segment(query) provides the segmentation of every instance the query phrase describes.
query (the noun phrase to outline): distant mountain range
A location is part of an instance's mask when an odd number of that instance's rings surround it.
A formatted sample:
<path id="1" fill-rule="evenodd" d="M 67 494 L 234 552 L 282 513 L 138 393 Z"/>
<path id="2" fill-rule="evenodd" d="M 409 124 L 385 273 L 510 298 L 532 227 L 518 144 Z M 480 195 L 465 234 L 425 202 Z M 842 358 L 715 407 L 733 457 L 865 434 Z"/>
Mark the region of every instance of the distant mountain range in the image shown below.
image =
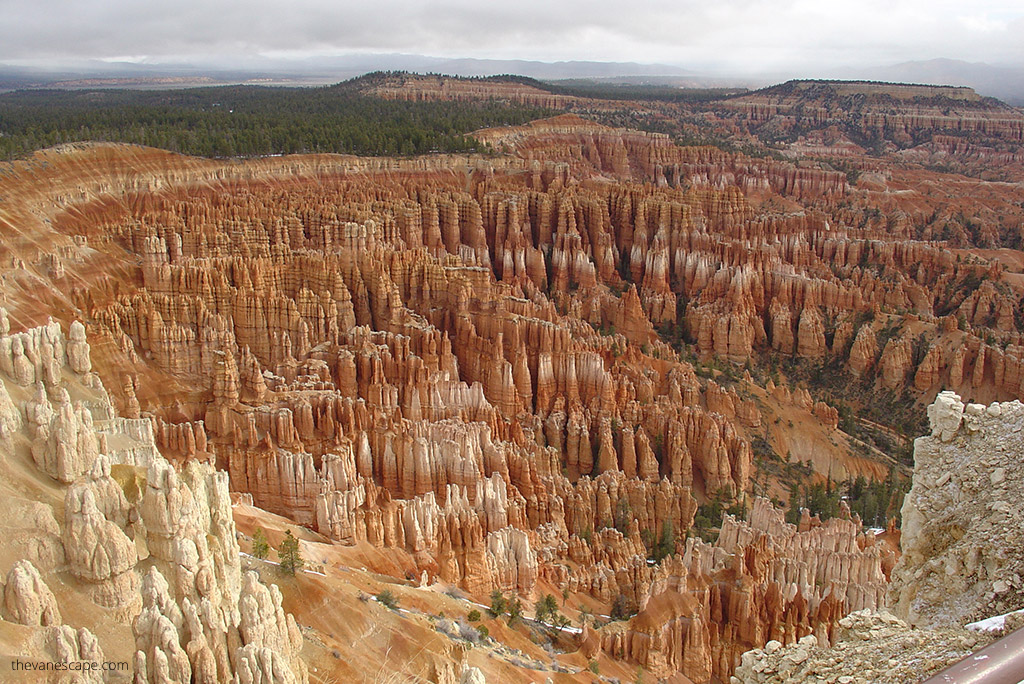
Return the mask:
<path id="1" fill-rule="evenodd" d="M 581 61 L 545 62 L 524 60 L 460 59 L 401 54 L 355 54 L 301 59 L 279 59 L 261 58 L 185 63 L 151 63 L 84 61 L 67 66 L 49 68 L 0 65 L 0 89 L 52 87 L 98 87 L 157 88 L 236 83 L 295 85 L 316 85 L 338 82 L 372 71 L 405 71 L 466 76 L 517 74 L 544 80 L 592 80 L 605 82 L 694 87 L 759 87 L 808 74 L 782 73 L 770 76 L 709 75 L 666 64 Z M 948 59 L 934 59 L 876 67 L 849 67 L 834 71 L 831 77 L 942 85 L 966 85 L 983 95 L 995 97 L 1017 106 L 1024 106 L 1024 68 L 1006 67 Z"/>
<path id="2" fill-rule="evenodd" d="M 462 76 L 483 76 L 501 74 L 518 74 L 543 80 L 574 79 L 666 79 L 681 86 L 706 84 L 709 80 L 683 68 L 661 64 L 580 61 L 550 62 L 519 60 L 455 59 L 399 54 L 365 54 L 299 59 L 280 59 L 258 58 L 248 60 L 184 63 L 148 63 L 85 61 L 75 64 L 50 68 L 9 66 L 0 64 L 0 88 L 51 87 L 94 87 L 98 85 L 138 87 L 148 81 L 155 86 L 167 87 L 169 79 L 176 79 L 179 85 L 219 83 L 277 83 L 293 85 L 312 85 L 338 82 L 373 71 L 404 71 Z"/>

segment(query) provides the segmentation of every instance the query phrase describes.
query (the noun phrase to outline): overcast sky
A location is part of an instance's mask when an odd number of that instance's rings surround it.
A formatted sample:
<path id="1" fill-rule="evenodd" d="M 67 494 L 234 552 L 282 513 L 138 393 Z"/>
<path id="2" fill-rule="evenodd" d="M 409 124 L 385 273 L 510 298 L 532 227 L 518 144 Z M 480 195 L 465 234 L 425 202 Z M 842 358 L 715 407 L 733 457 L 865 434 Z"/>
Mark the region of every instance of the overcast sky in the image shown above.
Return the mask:
<path id="1" fill-rule="evenodd" d="M 0 62 L 26 64 L 85 58 L 147 60 L 301 56 L 369 52 L 398 52 L 450 57 L 659 62 L 693 69 L 753 72 L 785 70 L 814 71 L 841 65 L 876 65 L 940 57 L 1024 67 L 1024 0 L 658 0 L 653 2 L 533 0 L 489 3 L 485 0 L 445 0 L 428 4 L 402 0 L 175 0 L 167 3 L 138 0 L 0 0 Z"/>

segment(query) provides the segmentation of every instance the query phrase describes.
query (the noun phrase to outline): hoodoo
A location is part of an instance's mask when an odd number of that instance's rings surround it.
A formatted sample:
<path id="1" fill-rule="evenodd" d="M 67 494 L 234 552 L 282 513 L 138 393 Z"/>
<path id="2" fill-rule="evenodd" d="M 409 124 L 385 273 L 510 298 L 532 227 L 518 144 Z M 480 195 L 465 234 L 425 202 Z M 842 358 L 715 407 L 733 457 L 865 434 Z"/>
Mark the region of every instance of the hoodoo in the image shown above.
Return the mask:
<path id="1" fill-rule="evenodd" d="M 666 680 L 695 682 L 878 681 L 933 672 L 992 638 L 963 628 L 972 621 L 1024 607 L 1019 430 L 1024 423 L 1024 260 L 1020 168 L 1007 161 L 1007 183 L 975 173 L 986 153 L 1019 154 L 1021 113 L 966 90 L 800 81 L 713 102 L 621 101 L 550 91 L 527 83 L 389 74 L 360 82 L 385 105 L 502 102 L 571 111 L 517 125 L 486 128 L 459 142 L 476 153 L 372 158 L 325 154 L 211 160 L 126 144 L 82 143 L 47 149 L 4 165 L 0 174 L 0 548 L 0 648 L 13 659 L 123 662 L 122 670 L 90 680 L 147 682 L 516 681 Z M 696 121 L 742 146 L 676 144 Z M 949 169 L 922 163 L 950 147 Z M 911 672 L 909 658 L 934 646 L 925 665 Z M 946 139 L 958 121 L 970 151 Z"/>

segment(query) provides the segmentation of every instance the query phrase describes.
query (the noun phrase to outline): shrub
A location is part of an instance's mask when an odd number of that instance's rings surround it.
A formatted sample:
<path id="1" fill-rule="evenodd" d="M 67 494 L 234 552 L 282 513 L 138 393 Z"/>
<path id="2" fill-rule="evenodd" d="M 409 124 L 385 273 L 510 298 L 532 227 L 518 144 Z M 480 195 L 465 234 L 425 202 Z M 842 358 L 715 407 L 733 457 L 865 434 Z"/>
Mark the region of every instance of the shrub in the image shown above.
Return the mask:
<path id="1" fill-rule="evenodd" d="M 599 665 L 597 661 L 592 658 L 588 663 L 588 669 L 594 674 L 599 674 Z"/>
<path id="2" fill-rule="evenodd" d="M 489 632 L 488 628 L 484 625 L 479 625 L 475 627 L 478 632 L 483 640 L 489 637 Z"/>
<path id="3" fill-rule="evenodd" d="M 446 589 L 444 593 L 451 598 L 459 600 L 464 600 L 467 598 L 465 593 L 454 587 L 449 587 L 451 588 Z"/>
<path id="4" fill-rule="evenodd" d="M 395 610 L 398 605 L 398 600 L 390 590 L 384 589 L 376 595 L 377 601 L 389 609 Z"/>
<path id="5" fill-rule="evenodd" d="M 519 598 L 514 598 L 508 605 L 508 624 L 511 626 L 522 619 L 523 611 L 523 607 Z"/>
<path id="6" fill-rule="evenodd" d="M 556 612 L 551 616 L 551 624 L 560 632 L 566 627 L 570 626 L 571 622 L 568 617 L 560 613 Z"/>
<path id="7" fill-rule="evenodd" d="M 464 621 L 460 620 L 458 624 L 458 633 L 461 638 L 475 645 L 479 644 L 482 638 L 481 634 L 475 627 Z"/>
<path id="8" fill-rule="evenodd" d="M 453 638 L 457 636 L 455 624 L 449 619 L 441 617 L 436 624 L 436 629 L 446 635 Z"/>
<path id="9" fill-rule="evenodd" d="M 613 620 L 628 620 L 634 613 L 630 608 L 629 601 L 626 596 L 620 593 L 616 597 L 613 602 L 610 613 L 610 618 Z"/>
<path id="10" fill-rule="evenodd" d="M 481 618 L 481 614 L 478 610 L 474 609 L 467 614 L 466 619 L 470 622 L 478 622 Z"/>
<path id="11" fill-rule="evenodd" d="M 542 622 L 549 620 L 558 609 L 557 601 L 552 594 L 547 594 L 536 602 L 534 608 L 536 620 Z"/>

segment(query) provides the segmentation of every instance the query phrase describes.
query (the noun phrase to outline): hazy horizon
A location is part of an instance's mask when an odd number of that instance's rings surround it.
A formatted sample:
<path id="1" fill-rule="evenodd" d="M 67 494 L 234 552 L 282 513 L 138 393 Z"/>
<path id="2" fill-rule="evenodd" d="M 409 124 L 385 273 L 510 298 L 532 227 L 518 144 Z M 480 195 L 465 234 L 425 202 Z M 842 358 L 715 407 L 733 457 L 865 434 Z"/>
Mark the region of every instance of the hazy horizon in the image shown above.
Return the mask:
<path id="1" fill-rule="evenodd" d="M 138 5 L 127 0 L 81 3 L 65 0 L 42 4 L 18 0 L 0 0 L 5 19 L 0 29 L 0 63 L 25 67 L 60 68 L 87 60 L 149 64 L 185 63 L 230 68 L 257 68 L 262 63 L 337 56 L 412 55 L 441 59 L 618 62 L 668 65 L 707 75 L 753 76 L 790 73 L 813 76 L 844 68 L 866 68 L 943 58 L 1011 67 L 1024 66 L 1024 8 L 1013 2 L 986 1 L 969 4 L 947 0 L 868 0 L 853 5 L 805 1 L 724 0 L 714 4 L 660 0 L 624 10 L 621 4 L 604 1 L 556 3 L 529 1 L 486 5 L 457 0 L 433 3 L 429 10 L 404 0 L 382 0 L 372 5 L 348 6 L 323 0 L 298 0 L 289 4 L 255 0 L 242 4 L 226 0 L 185 0 L 169 5 Z"/>

